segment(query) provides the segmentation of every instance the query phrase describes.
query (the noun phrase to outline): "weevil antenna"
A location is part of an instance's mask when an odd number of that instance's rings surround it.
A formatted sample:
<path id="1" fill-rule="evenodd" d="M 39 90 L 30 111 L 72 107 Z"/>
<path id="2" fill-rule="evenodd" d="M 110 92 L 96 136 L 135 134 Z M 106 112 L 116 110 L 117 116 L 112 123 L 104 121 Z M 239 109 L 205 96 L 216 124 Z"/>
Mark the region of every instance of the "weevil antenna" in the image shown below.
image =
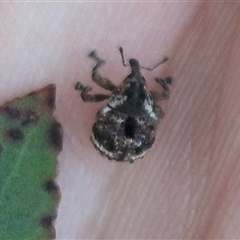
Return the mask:
<path id="1" fill-rule="evenodd" d="M 125 63 L 125 61 L 123 51 L 123 49 L 120 45 L 119 49 L 121 56 L 123 65 L 126 66 L 130 66 Z"/>
<path id="2" fill-rule="evenodd" d="M 140 68 L 143 69 L 148 70 L 146 71 L 151 71 L 158 67 L 160 65 L 166 62 L 166 60 L 167 62 L 169 58 L 167 57 L 165 57 L 160 61 L 153 67 L 145 67 L 140 65 Z M 125 63 L 124 52 L 123 54 L 123 49 L 120 45 L 119 49 L 121 56 L 123 65 L 125 66 L 129 66 L 129 65 Z"/>
<path id="3" fill-rule="evenodd" d="M 151 71 L 158 67 L 160 65 L 166 62 L 169 58 L 168 57 L 164 57 L 164 59 L 157 63 L 154 67 L 150 68 L 151 67 L 146 67 L 140 66 L 141 68 L 147 70 L 147 71 Z"/>

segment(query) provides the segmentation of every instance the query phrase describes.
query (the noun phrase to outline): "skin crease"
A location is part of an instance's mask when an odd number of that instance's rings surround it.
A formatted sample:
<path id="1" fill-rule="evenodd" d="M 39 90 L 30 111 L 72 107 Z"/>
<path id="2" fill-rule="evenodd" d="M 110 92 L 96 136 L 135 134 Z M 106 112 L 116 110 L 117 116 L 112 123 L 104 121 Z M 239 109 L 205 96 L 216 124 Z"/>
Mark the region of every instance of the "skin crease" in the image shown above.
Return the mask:
<path id="1" fill-rule="evenodd" d="M 59 158 L 59 174 L 57 180 L 60 186 L 62 196 L 56 223 L 57 239 L 240 239 L 240 211 L 239 207 L 240 191 L 239 163 L 240 153 L 239 143 L 240 139 L 239 71 L 240 51 L 239 17 L 240 5 L 236 3 L 198 2 L 192 3 L 70 3 L 0 3 L 1 56 L 0 60 L 1 72 L 0 102 L 2 103 L 51 83 L 57 84 L 56 116 L 63 126 L 64 132 L 64 146 Z M 151 72 L 141 71 L 147 81 L 149 89 L 162 90 L 154 81 L 154 77 L 174 77 L 175 81 L 171 88 L 170 100 L 158 103 L 165 112 L 165 117 L 160 121 L 154 146 L 146 153 L 145 157 L 132 164 L 109 161 L 101 156 L 93 147 L 89 139 L 97 110 L 106 103 L 84 103 L 73 88 L 76 80 L 93 87 L 93 92 L 107 93 L 91 81 L 90 71 L 94 64 L 92 60 L 87 58 L 87 54 L 90 50 L 97 49 L 99 56 L 107 61 L 100 71 L 102 75 L 111 78 L 115 84 L 119 84 L 129 72 L 128 68 L 122 66 L 120 55 L 117 49 L 119 45 L 123 46 L 126 59 L 137 58 L 142 66 L 151 67 L 166 55 L 171 59 Z"/>

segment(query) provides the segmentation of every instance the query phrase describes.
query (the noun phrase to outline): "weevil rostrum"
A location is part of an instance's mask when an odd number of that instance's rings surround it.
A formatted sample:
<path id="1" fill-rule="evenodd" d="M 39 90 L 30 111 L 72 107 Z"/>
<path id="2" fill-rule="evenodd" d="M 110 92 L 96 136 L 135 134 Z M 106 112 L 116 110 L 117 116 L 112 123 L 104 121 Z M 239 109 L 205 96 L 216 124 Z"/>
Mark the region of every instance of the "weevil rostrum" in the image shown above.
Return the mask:
<path id="1" fill-rule="evenodd" d="M 161 92 L 147 90 L 146 81 L 140 71 L 141 69 L 152 70 L 169 59 L 165 58 L 152 68 L 141 67 L 137 59 L 130 59 L 129 64 L 131 72 L 118 87 L 108 79 L 101 76 L 99 72 L 99 68 L 106 63 L 97 55 L 96 51 L 92 51 L 89 55 L 96 63 L 92 70 L 92 80 L 102 88 L 111 92 L 110 94 L 88 94 L 93 89 L 89 86 L 83 86 L 79 81 L 75 85 L 75 89 L 81 91 L 81 97 L 84 102 L 99 102 L 108 99 L 108 103 L 99 110 L 96 115 L 96 121 L 92 128 L 91 140 L 97 151 L 110 160 L 114 160 L 122 162 L 127 161 L 134 164 L 135 159 L 142 158 L 148 149 L 154 144 L 156 129 L 159 121 L 164 115 L 163 110 L 156 103 L 157 101 L 169 99 L 170 94 L 170 90 L 168 85 L 172 83 L 172 78 L 168 77 L 163 79 L 155 77 L 155 81 L 163 87 Z M 121 46 L 119 50 L 121 54 L 123 65 L 126 66 L 123 54 L 123 50 Z"/>

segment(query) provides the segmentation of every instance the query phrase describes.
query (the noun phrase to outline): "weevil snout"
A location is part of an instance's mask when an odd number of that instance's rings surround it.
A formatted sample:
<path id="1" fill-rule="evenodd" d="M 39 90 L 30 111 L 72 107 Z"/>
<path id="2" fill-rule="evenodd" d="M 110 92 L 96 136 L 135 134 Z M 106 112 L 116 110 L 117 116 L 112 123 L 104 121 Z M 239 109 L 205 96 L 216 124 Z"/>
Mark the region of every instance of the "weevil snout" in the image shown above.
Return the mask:
<path id="1" fill-rule="evenodd" d="M 129 62 L 130 66 L 132 70 L 132 72 L 134 72 L 135 73 L 140 71 L 140 65 L 138 60 L 134 59 L 130 59 Z"/>

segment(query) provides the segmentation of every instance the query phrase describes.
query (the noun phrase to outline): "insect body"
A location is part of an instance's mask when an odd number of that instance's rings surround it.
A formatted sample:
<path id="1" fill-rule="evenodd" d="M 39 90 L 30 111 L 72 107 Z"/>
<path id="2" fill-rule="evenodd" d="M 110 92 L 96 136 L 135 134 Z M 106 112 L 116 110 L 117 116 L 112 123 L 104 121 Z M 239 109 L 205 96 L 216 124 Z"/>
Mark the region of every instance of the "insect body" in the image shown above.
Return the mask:
<path id="1" fill-rule="evenodd" d="M 109 94 L 100 94 L 90 95 L 91 87 L 87 86 L 83 86 L 80 82 L 76 82 L 75 89 L 81 91 L 81 96 L 84 102 L 99 102 L 108 99 L 108 103 L 99 110 L 96 116 L 96 121 L 92 128 L 91 140 L 94 146 L 99 152 L 110 160 L 123 161 L 128 161 L 132 164 L 136 159 L 144 157 L 145 152 L 154 144 L 156 130 L 159 119 L 163 117 L 163 111 L 156 103 L 156 101 L 170 98 L 169 97 L 170 91 L 168 84 L 172 84 L 172 79 L 168 77 L 164 79 L 156 78 L 156 82 L 162 86 L 163 92 L 147 91 L 145 78 L 141 74 L 140 69 L 143 68 L 136 59 L 130 59 L 129 62 L 131 68 L 131 72 L 123 81 L 119 86 L 115 86 L 109 79 L 103 77 L 99 74 L 98 70 L 105 62 L 97 56 L 96 52 L 92 51 L 88 56 L 97 62 L 92 71 L 92 77 L 93 81 L 103 88 L 112 92 Z M 122 48 L 119 48 L 124 66 L 125 65 Z M 153 69 L 167 60 L 166 57 L 163 61 L 156 65 Z M 148 70 L 153 70 L 149 68 L 144 68 Z"/>

